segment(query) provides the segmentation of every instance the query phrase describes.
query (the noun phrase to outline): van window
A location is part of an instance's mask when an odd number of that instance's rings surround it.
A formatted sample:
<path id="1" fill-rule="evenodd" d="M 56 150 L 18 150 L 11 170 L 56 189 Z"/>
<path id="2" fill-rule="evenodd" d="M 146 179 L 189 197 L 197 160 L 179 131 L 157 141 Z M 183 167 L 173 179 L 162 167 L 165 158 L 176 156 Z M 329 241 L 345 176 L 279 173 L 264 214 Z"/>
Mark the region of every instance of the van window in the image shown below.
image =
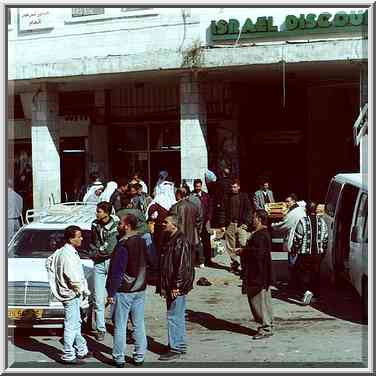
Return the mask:
<path id="1" fill-rule="evenodd" d="M 337 204 L 339 196 L 341 189 L 341 184 L 336 181 L 333 178 L 329 186 L 326 198 L 325 211 L 329 216 L 334 217 Z"/>
<path id="2" fill-rule="evenodd" d="M 356 215 L 355 227 L 357 228 L 357 237 L 356 242 L 360 243 L 361 242 L 368 242 L 368 231 L 367 227 L 368 223 L 368 195 L 365 193 L 363 193 L 360 198 L 359 204 Z"/>

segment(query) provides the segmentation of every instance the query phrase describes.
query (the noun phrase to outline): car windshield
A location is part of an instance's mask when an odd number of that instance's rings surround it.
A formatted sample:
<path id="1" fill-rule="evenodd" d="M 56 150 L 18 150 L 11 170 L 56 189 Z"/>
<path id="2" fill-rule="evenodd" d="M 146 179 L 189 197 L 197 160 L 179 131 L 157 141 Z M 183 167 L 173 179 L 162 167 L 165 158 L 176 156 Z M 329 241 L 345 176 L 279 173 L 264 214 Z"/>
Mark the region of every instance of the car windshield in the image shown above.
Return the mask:
<path id="1" fill-rule="evenodd" d="M 9 250 L 8 257 L 13 258 L 45 258 L 49 256 L 57 249 L 64 245 L 64 229 L 47 230 L 39 229 L 24 229 L 19 232 L 14 240 Z M 90 230 L 82 230 L 83 239 L 82 244 L 78 251 L 81 258 L 86 259 L 88 258 L 88 253 L 91 236 Z"/>

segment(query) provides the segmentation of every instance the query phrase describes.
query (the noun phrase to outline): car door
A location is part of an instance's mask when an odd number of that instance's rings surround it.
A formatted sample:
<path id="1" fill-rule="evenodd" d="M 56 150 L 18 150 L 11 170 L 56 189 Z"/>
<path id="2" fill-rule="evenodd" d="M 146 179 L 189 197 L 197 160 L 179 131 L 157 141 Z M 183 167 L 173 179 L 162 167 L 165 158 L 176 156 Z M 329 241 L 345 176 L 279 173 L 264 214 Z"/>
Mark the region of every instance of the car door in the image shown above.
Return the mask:
<path id="1" fill-rule="evenodd" d="M 368 262 L 368 196 L 366 192 L 360 192 L 358 196 L 351 227 L 350 238 L 350 247 L 349 264 L 350 278 L 353 285 L 356 288 L 360 295 L 362 294 L 362 279 L 364 274 L 367 274 Z"/>

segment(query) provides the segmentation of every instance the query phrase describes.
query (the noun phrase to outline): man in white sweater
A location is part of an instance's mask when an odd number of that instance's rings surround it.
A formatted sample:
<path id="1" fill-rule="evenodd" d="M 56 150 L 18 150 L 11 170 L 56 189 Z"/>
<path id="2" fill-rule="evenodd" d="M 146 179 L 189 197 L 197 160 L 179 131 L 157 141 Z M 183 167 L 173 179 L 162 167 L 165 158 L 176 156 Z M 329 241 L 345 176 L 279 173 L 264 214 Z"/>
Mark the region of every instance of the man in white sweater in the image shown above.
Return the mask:
<path id="1" fill-rule="evenodd" d="M 77 226 L 70 226 L 65 229 L 64 235 L 66 243 L 63 247 L 55 251 L 46 261 L 46 266 L 48 273 L 51 290 L 55 297 L 64 304 L 64 348 L 61 362 L 65 364 L 78 364 L 81 360 L 93 355 L 88 350 L 86 341 L 81 333 L 81 326 L 80 305 L 82 300 L 91 294 L 87 287 L 87 282 L 85 278 L 80 258 L 76 249 L 80 247 L 82 240 L 81 229 Z"/>
<path id="2" fill-rule="evenodd" d="M 291 253 L 291 248 L 293 240 L 294 230 L 299 220 L 307 215 L 304 206 L 298 205 L 298 199 L 296 194 L 292 193 L 287 196 L 286 200 L 285 200 L 288 208 L 288 212 L 285 217 L 283 221 L 277 222 L 271 225 L 272 229 L 283 233 L 283 250 L 288 252 L 288 264 L 290 271 L 290 287 L 294 287 L 293 286 L 295 282 L 294 277 L 294 266 L 297 256 Z"/>

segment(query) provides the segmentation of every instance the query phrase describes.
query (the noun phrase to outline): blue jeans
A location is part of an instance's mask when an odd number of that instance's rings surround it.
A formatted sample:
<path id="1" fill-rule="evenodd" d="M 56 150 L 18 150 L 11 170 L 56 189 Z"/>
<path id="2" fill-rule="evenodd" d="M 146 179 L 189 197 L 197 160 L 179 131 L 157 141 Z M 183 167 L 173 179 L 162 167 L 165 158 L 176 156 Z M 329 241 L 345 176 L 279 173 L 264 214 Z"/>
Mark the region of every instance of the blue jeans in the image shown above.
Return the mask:
<path id="1" fill-rule="evenodd" d="M 147 341 L 145 332 L 144 317 L 145 290 L 143 291 L 131 293 L 116 292 L 113 310 L 114 330 L 114 343 L 112 353 L 113 358 L 115 362 L 120 364 L 125 362 L 126 344 L 126 331 L 129 314 L 131 314 L 133 327 L 133 334 L 135 342 L 135 346 L 133 355 L 133 359 L 137 362 L 143 362 L 147 347 Z"/>
<path id="2" fill-rule="evenodd" d="M 86 355 L 88 351 L 86 340 L 84 338 L 81 334 L 81 327 L 80 304 L 80 299 L 81 298 L 77 297 L 73 299 L 63 303 L 64 309 L 64 347 L 63 354 L 61 358 L 63 360 L 72 360 L 76 358 L 76 353 L 80 356 Z"/>
<path id="3" fill-rule="evenodd" d="M 109 267 L 110 259 L 94 264 L 94 307 L 96 330 L 99 332 L 106 332 L 105 319 L 105 301 L 107 294 L 105 286 Z"/>
<path id="4" fill-rule="evenodd" d="M 168 337 L 169 346 L 172 351 L 181 352 L 185 352 L 187 347 L 185 338 L 186 336 L 185 314 L 186 304 L 186 295 L 181 295 L 172 301 L 170 297 L 166 299 L 167 307 Z"/>

